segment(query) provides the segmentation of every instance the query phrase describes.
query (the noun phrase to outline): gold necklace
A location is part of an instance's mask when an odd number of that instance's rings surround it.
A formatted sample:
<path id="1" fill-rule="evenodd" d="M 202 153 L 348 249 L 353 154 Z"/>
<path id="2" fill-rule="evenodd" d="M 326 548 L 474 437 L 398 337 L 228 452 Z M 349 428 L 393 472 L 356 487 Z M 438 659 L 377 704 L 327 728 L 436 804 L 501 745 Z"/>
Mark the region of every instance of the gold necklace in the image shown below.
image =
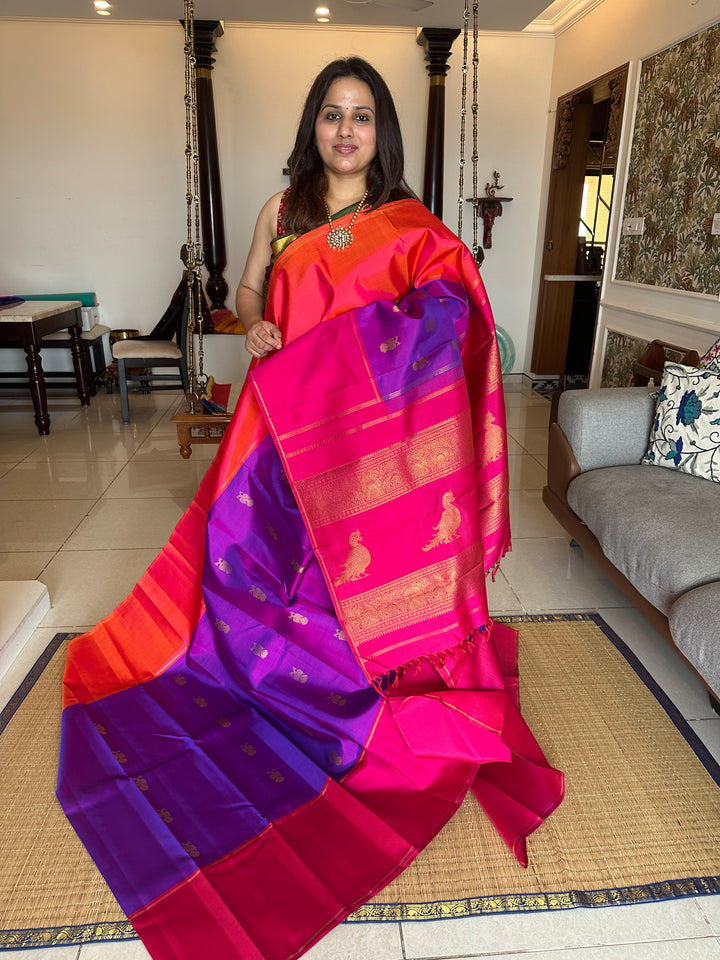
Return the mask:
<path id="1" fill-rule="evenodd" d="M 353 242 L 352 228 L 369 194 L 369 190 L 367 190 L 357 205 L 354 213 L 348 225 L 346 226 L 334 226 L 331 214 L 326 201 L 324 199 L 324 204 L 330 228 L 327 238 L 327 243 L 332 249 L 339 250 L 346 250 Z"/>

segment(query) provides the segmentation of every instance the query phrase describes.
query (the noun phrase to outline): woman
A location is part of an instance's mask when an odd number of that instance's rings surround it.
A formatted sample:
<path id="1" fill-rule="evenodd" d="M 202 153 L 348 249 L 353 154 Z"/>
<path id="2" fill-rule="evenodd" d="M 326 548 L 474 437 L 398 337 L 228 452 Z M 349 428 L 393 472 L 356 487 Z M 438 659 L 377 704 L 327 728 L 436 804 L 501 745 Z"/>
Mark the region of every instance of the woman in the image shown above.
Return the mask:
<path id="1" fill-rule="evenodd" d="M 254 361 L 231 426 L 189 510 L 131 596 L 93 631 L 71 642 L 64 681 L 63 735 L 57 796 L 155 960 L 213 957 L 219 960 L 287 960 L 300 954 L 403 870 L 451 817 L 470 788 L 522 864 L 527 862 L 525 839 L 562 800 L 563 775 L 549 766 L 518 711 L 515 634 L 489 618 L 483 579 L 509 547 L 501 371 L 489 308 L 475 264 L 466 248 L 410 194 L 402 179 L 402 154 L 397 120 L 387 88 L 370 65 L 355 58 L 333 63 L 320 74 L 308 97 L 292 157 L 290 192 L 270 199 L 261 212 L 237 299 Z M 263 303 L 271 240 L 274 260 Z"/>
<path id="2" fill-rule="evenodd" d="M 364 209 L 376 209 L 389 200 L 415 197 L 403 179 L 403 146 L 394 103 L 384 80 L 371 65 L 357 57 L 331 62 L 316 78 L 306 100 L 293 151 L 288 160 L 292 187 L 271 197 L 260 212 L 246 266 L 238 288 L 236 300 L 237 311 L 248 333 L 246 348 L 256 359 L 281 346 L 281 335 L 276 325 L 264 319 L 264 292 L 274 238 L 302 233 L 326 223 L 332 214 L 336 217 L 359 205 Z M 283 216 L 279 222 L 281 203 Z"/>

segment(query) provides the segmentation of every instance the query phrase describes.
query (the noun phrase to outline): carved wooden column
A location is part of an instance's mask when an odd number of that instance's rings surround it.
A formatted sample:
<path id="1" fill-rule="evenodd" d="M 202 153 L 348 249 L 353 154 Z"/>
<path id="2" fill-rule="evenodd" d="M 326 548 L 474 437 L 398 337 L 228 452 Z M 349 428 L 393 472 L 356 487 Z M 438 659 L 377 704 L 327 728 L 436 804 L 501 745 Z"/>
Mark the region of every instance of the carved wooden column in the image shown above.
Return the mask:
<path id="1" fill-rule="evenodd" d="M 460 33 L 460 29 L 450 28 L 423 28 L 416 41 L 424 48 L 430 82 L 429 89 L 424 179 L 422 201 L 437 217 L 442 218 L 443 206 L 444 157 L 445 100 L 445 78 L 449 69 L 447 61 L 451 53 L 451 46 Z"/>
<path id="2" fill-rule="evenodd" d="M 196 78 L 201 222 L 204 257 L 209 276 L 205 287 L 212 309 L 224 309 L 229 286 L 223 276 L 227 261 L 223 212 L 212 79 L 213 54 L 216 50 L 215 41 L 225 33 L 220 20 L 195 20 L 194 27 L 195 34 Z"/>

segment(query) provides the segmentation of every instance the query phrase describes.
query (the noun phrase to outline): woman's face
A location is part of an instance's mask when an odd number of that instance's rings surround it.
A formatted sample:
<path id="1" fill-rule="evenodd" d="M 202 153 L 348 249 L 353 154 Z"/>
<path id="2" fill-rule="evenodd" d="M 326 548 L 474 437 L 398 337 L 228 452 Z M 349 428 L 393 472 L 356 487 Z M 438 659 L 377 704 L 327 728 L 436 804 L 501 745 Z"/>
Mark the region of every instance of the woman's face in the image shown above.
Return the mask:
<path id="1" fill-rule="evenodd" d="M 365 175 L 370 164 L 377 153 L 375 103 L 369 86 L 363 81 L 351 77 L 338 79 L 329 87 L 315 124 L 315 141 L 327 173 L 342 176 Z"/>

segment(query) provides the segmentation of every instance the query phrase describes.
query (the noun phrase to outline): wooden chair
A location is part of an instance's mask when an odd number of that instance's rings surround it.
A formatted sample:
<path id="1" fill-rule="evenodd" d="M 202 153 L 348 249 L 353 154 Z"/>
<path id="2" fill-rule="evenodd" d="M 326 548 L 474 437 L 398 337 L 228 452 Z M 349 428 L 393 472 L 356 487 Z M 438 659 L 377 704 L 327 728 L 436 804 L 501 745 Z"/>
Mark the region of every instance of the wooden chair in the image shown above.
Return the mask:
<path id="1" fill-rule="evenodd" d="M 189 381 L 187 359 L 187 322 L 189 307 L 189 297 L 185 295 L 182 310 L 181 318 L 173 339 L 155 339 L 139 337 L 122 340 L 115 343 L 112 348 L 113 356 L 117 362 L 123 424 L 130 424 L 128 395 L 128 382 L 140 383 L 144 390 L 164 390 L 181 388 L 186 394 L 189 390 Z M 156 373 L 155 368 L 177 368 L 175 373 Z"/>
<path id="2" fill-rule="evenodd" d="M 652 340 L 646 350 L 633 364 L 633 386 L 646 386 L 651 378 L 659 387 L 665 363 L 671 358 L 668 354 L 681 355 L 676 361 L 689 366 L 696 366 L 699 362 L 699 353 L 694 350 L 689 350 L 685 347 L 675 345 L 659 340 Z"/>

